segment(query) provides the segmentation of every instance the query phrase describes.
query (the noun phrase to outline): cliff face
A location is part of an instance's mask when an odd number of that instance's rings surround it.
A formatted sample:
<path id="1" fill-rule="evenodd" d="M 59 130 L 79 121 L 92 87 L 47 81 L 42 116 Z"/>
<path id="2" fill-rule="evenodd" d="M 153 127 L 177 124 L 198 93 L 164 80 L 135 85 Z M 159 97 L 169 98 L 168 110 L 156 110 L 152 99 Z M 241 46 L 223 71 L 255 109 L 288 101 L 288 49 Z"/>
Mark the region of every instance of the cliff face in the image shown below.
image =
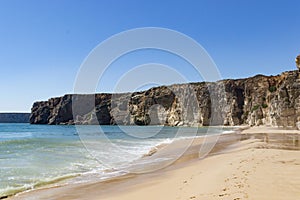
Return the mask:
<path id="1" fill-rule="evenodd" d="M 29 121 L 30 113 L 0 113 L 0 123 L 29 123 Z"/>
<path id="2" fill-rule="evenodd" d="M 247 124 L 252 126 L 257 125 L 290 126 L 295 127 L 296 123 L 300 121 L 300 75 L 299 71 L 289 71 L 277 76 L 268 76 L 258 75 L 247 79 L 229 80 L 224 80 L 213 83 L 195 83 L 156 87 L 142 92 L 119 94 L 72 95 L 66 95 L 62 97 L 52 98 L 47 101 L 39 102 L 34 103 L 30 119 L 30 123 L 37 124 L 104 124 L 110 125 L 114 124 L 125 125 L 135 124 L 138 125 L 167 125 L 171 126 L 190 125 L 238 125 Z"/>

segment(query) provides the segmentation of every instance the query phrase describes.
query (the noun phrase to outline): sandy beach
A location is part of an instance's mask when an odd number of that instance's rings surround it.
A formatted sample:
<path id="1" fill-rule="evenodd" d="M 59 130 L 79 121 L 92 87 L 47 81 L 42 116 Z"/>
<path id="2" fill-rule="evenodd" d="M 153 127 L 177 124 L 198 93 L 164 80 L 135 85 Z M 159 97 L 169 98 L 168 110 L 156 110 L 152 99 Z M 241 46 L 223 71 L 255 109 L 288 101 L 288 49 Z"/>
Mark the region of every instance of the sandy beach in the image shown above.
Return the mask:
<path id="1" fill-rule="evenodd" d="M 187 199 L 208 200 L 226 199 L 235 200 L 247 199 L 262 200 L 277 199 L 294 200 L 298 199 L 300 195 L 300 178 L 299 174 L 300 166 L 300 132 L 293 130 L 282 130 L 277 128 L 259 127 L 248 129 L 238 133 L 224 135 L 219 138 L 217 143 L 209 154 L 205 158 L 199 159 L 199 150 L 204 139 L 195 139 L 184 155 L 173 164 L 162 169 L 153 171 L 148 173 L 136 174 L 132 173 L 125 176 L 102 182 L 96 182 L 80 184 L 72 184 L 61 187 L 44 188 L 22 193 L 9 199 L 24 199 L 28 200 L 39 199 L 50 199 L 67 200 L 71 199 L 94 200 L 151 200 L 155 199 L 170 200 L 189 200 Z M 181 148 L 181 142 L 174 143 L 172 148 L 165 151 L 161 150 L 148 157 L 157 156 L 163 151 L 163 154 L 170 153 L 176 149 Z"/>
<path id="2" fill-rule="evenodd" d="M 207 0 L 182 1 L 166 0 L 143 1 L 139 0 L 0 0 L 0 112 L 0 200 L 300 200 L 300 24 L 300 0 L 279 1 Z"/>

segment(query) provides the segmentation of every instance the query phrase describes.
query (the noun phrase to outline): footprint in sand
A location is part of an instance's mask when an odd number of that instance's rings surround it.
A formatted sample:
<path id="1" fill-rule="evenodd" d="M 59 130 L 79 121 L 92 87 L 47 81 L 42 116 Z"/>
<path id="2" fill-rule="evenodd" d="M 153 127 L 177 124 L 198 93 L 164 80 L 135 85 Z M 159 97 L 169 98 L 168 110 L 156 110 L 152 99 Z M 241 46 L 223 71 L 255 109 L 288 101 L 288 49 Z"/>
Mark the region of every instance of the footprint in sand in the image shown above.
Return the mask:
<path id="1" fill-rule="evenodd" d="M 227 188 L 223 188 L 222 192 L 223 191 L 227 191 L 229 189 Z"/>

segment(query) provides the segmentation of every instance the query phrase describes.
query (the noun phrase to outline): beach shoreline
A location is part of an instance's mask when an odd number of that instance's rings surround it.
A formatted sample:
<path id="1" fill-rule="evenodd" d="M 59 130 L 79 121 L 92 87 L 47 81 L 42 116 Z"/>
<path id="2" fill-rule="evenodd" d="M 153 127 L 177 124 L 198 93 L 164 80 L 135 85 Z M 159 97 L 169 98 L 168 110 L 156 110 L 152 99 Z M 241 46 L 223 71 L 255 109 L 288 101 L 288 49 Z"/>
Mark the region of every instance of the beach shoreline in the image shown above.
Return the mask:
<path id="1" fill-rule="evenodd" d="M 299 179 L 288 176 L 281 177 L 282 169 L 289 169 L 288 172 L 294 173 L 300 168 L 299 143 L 300 136 L 299 131 L 278 129 L 267 127 L 257 127 L 248 129 L 243 127 L 235 133 L 226 134 L 219 136 L 217 143 L 206 158 L 199 159 L 199 149 L 203 143 L 203 138 L 196 138 L 182 156 L 173 163 L 162 168 L 162 169 L 130 173 L 110 179 L 110 180 L 78 184 L 71 184 L 58 187 L 42 188 L 21 193 L 8 199 L 108 199 L 112 200 L 117 199 L 216 199 L 280 199 L 280 194 L 286 191 L 289 195 L 283 197 L 286 199 L 295 199 L 296 195 L 300 196 Z M 261 191 L 257 186 L 269 181 L 272 182 L 275 177 L 280 177 L 284 182 L 274 186 L 274 188 Z M 146 157 L 158 156 L 161 151 L 164 155 L 182 147 L 182 141 L 176 141 L 173 147 L 164 152 L 159 149 Z M 262 171 L 268 171 L 270 175 L 265 175 L 264 179 L 259 182 L 258 176 L 264 175 Z M 284 188 L 281 187 L 284 183 L 288 185 Z M 274 195 L 270 198 L 266 195 Z"/>

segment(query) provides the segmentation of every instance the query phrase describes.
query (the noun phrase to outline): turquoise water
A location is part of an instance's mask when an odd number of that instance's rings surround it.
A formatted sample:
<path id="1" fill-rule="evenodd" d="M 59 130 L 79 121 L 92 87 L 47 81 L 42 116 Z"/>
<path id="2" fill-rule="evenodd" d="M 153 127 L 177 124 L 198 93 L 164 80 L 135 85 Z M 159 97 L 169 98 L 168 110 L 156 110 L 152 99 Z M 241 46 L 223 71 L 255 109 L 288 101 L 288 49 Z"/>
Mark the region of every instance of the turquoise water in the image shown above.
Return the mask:
<path id="1" fill-rule="evenodd" d="M 131 162 L 141 157 L 158 144 L 171 142 L 176 136 L 179 128 L 150 126 L 145 127 L 129 126 L 100 126 L 81 126 L 77 127 L 73 126 L 57 126 L 41 125 L 19 124 L 0 124 L 0 197 L 12 194 L 39 186 L 56 182 L 60 180 L 88 173 L 104 174 L 106 170 L 115 169 L 130 165 Z M 195 135 L 204 135 L 208 129 L 184 128 L 184 137 L 191 137 Z M 219 130 L 215 132 L 220 132 L 223 130 Z"/>

